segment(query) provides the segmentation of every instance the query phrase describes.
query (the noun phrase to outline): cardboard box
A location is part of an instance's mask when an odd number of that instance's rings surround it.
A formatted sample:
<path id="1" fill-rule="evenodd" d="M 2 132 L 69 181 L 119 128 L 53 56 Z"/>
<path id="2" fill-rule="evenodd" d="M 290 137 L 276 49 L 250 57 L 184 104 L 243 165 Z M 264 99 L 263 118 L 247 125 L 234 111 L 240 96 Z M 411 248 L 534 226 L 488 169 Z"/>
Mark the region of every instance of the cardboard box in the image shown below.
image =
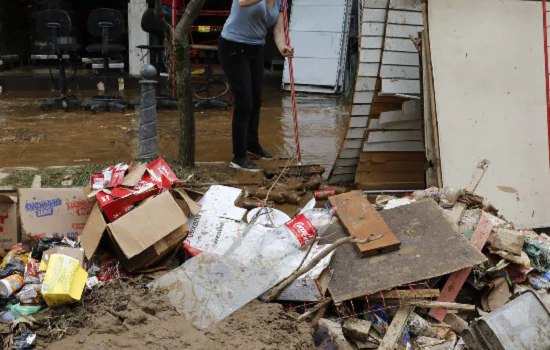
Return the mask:
<path id="1" fill-rule="evenodd" d="M 4 195 L 0 195 L 0 245 L 2 249 L 7 250 L 11 249 L 14 245 L 18 243 L 19 239 L 18 233 L 17 212 L 17 198 L 12 196 Z"/>
<path id="2" fill-rule="evenodd" d="M 89 189 L 83 188 L 42 188 L 38 189 L 19 189 L 19 213 L 21 220 L 22 237 L 25 242 L 29 239 L 34 240 L 45 237 L 67 237 L 73 239 L 77 239 L 84 228 L 93 207 L 93 201 L 88 198 Z"/>
<path id="3" fill-rule="evenodd" d="M 155 197 L 147 199 L 139 206 L 121 218 L 111 223 L 107 224 L 97 204 L 93 209 L 82 235 L 81 245 L 84 249 L 87 258 L 91 259 L 95 252 L 103 235 L 107 234 L 111 241 L 118 259 L 128 271 L 133 271 L 150 265 L 160 260 L 168 254 L 183 241 L 188 232 L 187 223 L 190 210 L 186 213 L 186 208 L 195 208 L 196 204 L 187 197 L 182 199 L 181 193 L 177 193 L 175 198 L 167 191 Z"/>
<path id="4" fill-rule="evenodd" d="M 60 254 L 54 254 L 50 256 L 48 267 L 42 286 L 41 293 L 48 306 L 58 306 L 68 304 L 81 299 L 83 291 L 88 275 L 86 271 L 81 267 L 78 260 L 68 256 Z"/>
<path id="5" fill-rule="evenodd" d="M 54 247 L 54 248 L 44 251 L 42 259 L 40 263 L 40 270 L 46 271 L 49 263 L 50 257 L 55 254 L 59 254 L 71 257 L 75 259 L 79 262 L 80 267 L 84 268 L 84 249 L 80 248 L 62 247 Z"/>

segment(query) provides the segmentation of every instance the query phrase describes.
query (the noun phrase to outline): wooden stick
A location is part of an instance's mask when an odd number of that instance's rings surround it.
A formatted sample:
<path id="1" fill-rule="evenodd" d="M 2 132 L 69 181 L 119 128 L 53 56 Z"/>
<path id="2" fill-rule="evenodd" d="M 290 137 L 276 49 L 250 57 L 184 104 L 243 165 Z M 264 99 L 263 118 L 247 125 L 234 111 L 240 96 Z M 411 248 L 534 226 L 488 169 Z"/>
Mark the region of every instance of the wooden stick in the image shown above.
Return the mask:
<path id="1" fill-rule="evenodd" d="M 368 299 L 372 299 L 376 300 L 381 299 L 404 299 L 427 298 L 437 297 L 440 295 L 440 291 L 437 289 L 420 289 L 418 290 L 394 290 L 384 291 L 374 294 L 367 296 Z"/>
<path id="2" fill-rule="evenodd" d="M 344 244 L 349 243 L 364 244 L 381 238 L 382 234 L 372 238 L 368 238 L 363 240 L 359 240 L 353 237 L 348 237 L 340 239 L 334 243 L 327 247 L 307 264 L 297 271 L 296 271 L 285 280 L 279 284 L 268 298 L 266 302 L 271 302 L 277 298 L 280 294 L 283 291 L 298 278 L 312 269 L 324 258 L 330 254 L 333 251 Z"/>
<path id="3" fill-rule="evenodd" d="M 316 305 L 308 311 L 303 314 L 297 318 L 297 321 L 300 322 L 304 320 L 309 316 L 321 309 L 323 307 L 329 304 L 332 300 L 333 299 L 329 297 L 322 300 Z"/>
<path id="4" fill-rule="evenodd" d="M 378 349 L 381 350 L 391 350 L 395 349 L 396 344 L 402 334 L 405 327 L 410 316 L 414 309 L 414 306 L 403 306 L 398 309 L 396 314 L 388 328 L 386 333 Z"/>
<path id="5" fill-rule="evenodd" d="M 475 305 L 444 302 L 432 301 L 412 301 L 407 304 L 412 305 L 422 308 L 434 308 L 450 310 L 467 311 L 475 311 L 476 308 Z"/>

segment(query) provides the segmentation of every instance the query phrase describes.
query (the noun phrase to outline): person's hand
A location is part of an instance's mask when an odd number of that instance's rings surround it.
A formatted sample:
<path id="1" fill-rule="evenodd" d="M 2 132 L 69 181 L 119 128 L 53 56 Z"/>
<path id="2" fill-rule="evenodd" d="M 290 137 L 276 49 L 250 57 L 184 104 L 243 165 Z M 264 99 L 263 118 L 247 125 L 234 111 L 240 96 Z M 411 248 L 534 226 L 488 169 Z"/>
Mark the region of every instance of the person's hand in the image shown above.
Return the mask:
<path id="1" fill-rule="evenodd" d="M 288 57 L 290 58 L 294 57 L 294 48 L 291 46 L 285 45 L 283 49 L 279 51 L 281 52 L 281 53 L 284 57 Z"/>

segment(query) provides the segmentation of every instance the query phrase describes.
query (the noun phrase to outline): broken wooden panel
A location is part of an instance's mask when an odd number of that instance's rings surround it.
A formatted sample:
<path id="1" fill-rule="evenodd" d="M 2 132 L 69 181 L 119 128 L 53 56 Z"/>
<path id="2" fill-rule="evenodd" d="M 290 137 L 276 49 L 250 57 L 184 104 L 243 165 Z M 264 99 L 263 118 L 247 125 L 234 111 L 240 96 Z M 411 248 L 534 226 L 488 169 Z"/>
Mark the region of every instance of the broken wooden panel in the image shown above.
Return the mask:
<path id="1" fill-rule="evenodd" d="M 369 130 L 422 130 L 422 123 L 420 120 L 402 121 L 404 122 L 386 123 L 380 124 L 378 119 L 371 119 L 368 126 Z"/>
<path id="2" fill-rule="evenodd" d="M 448 220 L 443 211 L 433 200 L 424 200 L 394 209 L 381 211 L 380 214 L 392 231 L 401 242 L 401 246 L 399 250 L 379 256 L 361 258 L 352 245 L 345 245 L 336 250 L 330 265 L 334 272 L 333 277 L 329 285 L 329 290 L 336 303 L 372 294 L 398 286 L 448 274 L 486 261 L 486 257 L 468 242 L 462 235 L 458 233 Z M 347 236 L 343 226 L 337 222 L 328 229 L 321 243 L 331 243 L 340 238 Z"/>
<path id="3" fill-rule="evenodd" d="M 492 247 L 499 250 L 504 250 L 513 254 L 517 255 L 521 255 L 525 238 L 525 234 L 521 231 L 512 230 L 504 229 L 500 228 L 490 236 L 489 241 Z"/>
<path id="4" fill-rule="evenodd" d="M 380 78 L 390 78 L 413 79 L 419 79 L 420 72 L 418 67 L 410 66 L 403 66 L 385 65 L 383 64 L 380 69 Z"/>
<path id="5" fill-rule="evenodd" d="M 420 130 L 390 130 L 388 131 L 370 131 L 368 134 L 367 142 L 370 143 L 390 142 L 395 141 L 423 141 L 423 132 Z"/>
<path id="6" fill-rule="evenodd" d="M 366 143 L 363 149 L 364 152 L 424 152 L 424 142 L 420 141 L 400 141 L 398 142 L 370 143 Z"/>
<path id="7" fill-rule="evenodd" d="M 384 221 L 378 212 L 371 205 L 361 191 L 354 191 L 345 194 L 329 197 L 330 204 L 336 208 L 337 214 L 351 236 L 358 238 L 358 239 L 377 238 L 371 242 L 363 244 L 355 244 L 361 256 L 369 256 L 398 249 L 400 243 L 391 230 Z"/>
<path id="8" fill-rule="evenodd" d="M 391 0 L 389 3 L 389 8 L 392 9 L 399 10 L 416 11 L 420 11 L 422 10 L 421 5 L 422 1 L 420 0 Z"/>

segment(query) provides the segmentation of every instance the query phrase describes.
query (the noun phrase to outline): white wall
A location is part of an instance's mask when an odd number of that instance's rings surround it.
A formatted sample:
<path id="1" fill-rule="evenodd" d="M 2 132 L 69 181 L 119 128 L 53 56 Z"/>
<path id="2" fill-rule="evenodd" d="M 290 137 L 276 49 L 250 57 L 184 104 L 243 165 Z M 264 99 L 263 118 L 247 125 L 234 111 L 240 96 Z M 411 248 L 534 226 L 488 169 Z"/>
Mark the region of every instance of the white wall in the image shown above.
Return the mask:
<path id="1" fill-rule="evenodd" d="M 139 76 L 141 67 L 145 64 L 149 62 L 149 56 L 144 60 L 141 59 L 147 54 L 147 50 L 140 50 L 135 46 L 149 44 L 149 35 L 141 29 L 141 19 L 144 12 L 147 8 L 146 0 L 130 0 L 128 8 L 129 48 L 128 47 L 129 55 L 129 71 L 132 76 Z"/>

